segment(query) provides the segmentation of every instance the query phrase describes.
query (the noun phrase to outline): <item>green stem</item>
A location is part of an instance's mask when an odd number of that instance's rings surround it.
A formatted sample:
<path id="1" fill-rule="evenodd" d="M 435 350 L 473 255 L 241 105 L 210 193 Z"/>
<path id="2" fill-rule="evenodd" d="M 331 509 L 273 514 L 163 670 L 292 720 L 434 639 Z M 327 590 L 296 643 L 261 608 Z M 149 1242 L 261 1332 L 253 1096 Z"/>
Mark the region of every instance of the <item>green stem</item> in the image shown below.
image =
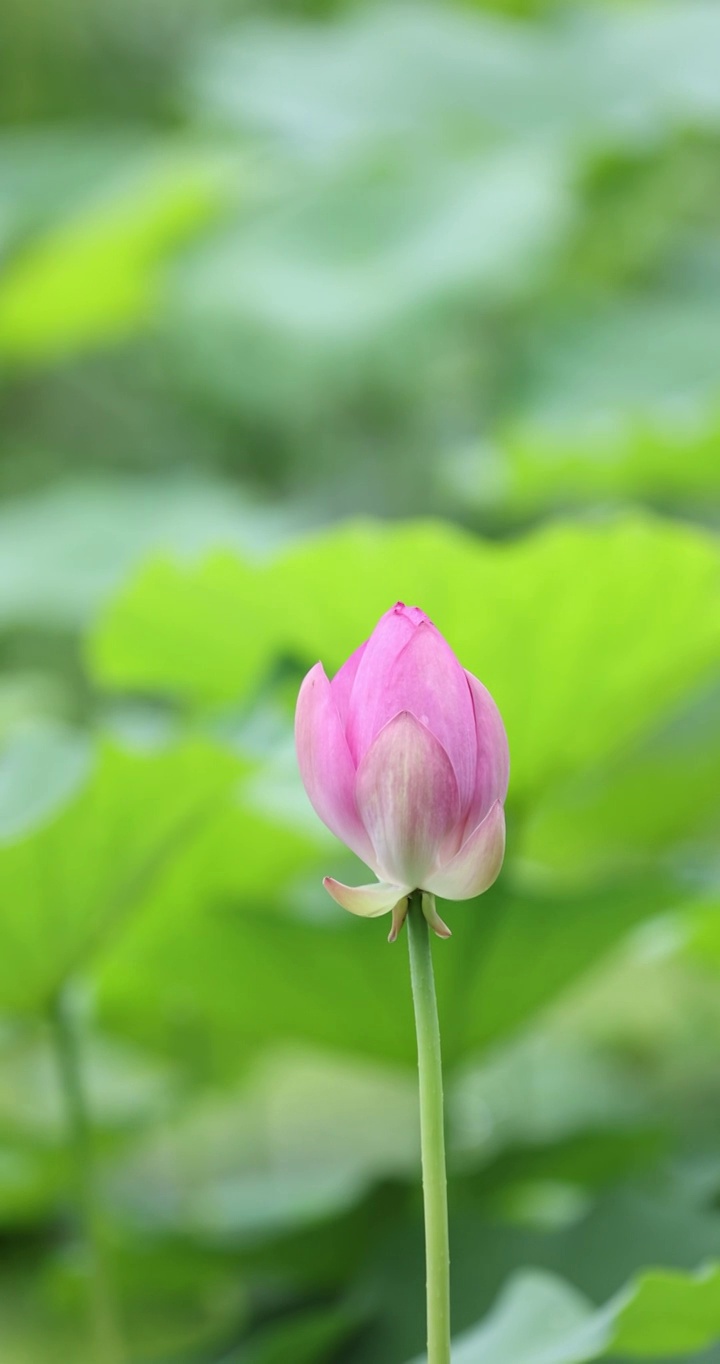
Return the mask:
<path id="1" fill-rule="evenodd" d="M 418 1050 L 421 1142 L 426 1248 L 428 1364 L 450 1364 L 449 1243 L 443 1109 L 442 1069 L 439 1025 L 433 971 L 429 927 L 423 914 L 420 892 L 415 892 L 411 898 L 407 922 L 412 986 Z"/>
<path id="2" fill-rule="evenodd" d="M 94 1357 L 98 1364 L 122 1364 L 124 1357 L 107 1263 L 104 1231 L 97 1198 L 93 1137 L 83 1077 L 77 1019 L 70 987 L 66 986 L 57 996 L 50 1009 L 50 1020 L 58 1073 L 64 1104 L 69 1144 L 73 1163 L 77 1205 L 89 1263 L 89 1307 L 94 1339 Z"/>

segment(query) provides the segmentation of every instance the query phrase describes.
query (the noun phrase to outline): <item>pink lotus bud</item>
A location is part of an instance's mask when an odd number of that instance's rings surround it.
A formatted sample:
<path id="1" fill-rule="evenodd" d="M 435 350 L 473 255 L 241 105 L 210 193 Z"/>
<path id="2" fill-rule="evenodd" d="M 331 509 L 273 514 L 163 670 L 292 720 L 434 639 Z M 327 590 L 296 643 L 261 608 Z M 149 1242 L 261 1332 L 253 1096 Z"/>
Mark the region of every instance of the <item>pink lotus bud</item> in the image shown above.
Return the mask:
<path id="1" fill-rule="evenodd" d="M 378 884 L 351 888 L 327 877 L 323 885 L 340 905 L 356 914 L 373 917 L 392 911 L 394 939 L 407 911 L 407 895 L 422 889 L 424 913 L 438 933 L 450 934 L 434 910 L 433 894 L 460 901 L 482 893 L 495 881 L 503 861 L 505 832 L 503 803 L 507 792 L 509 765 L 507 738 L 497 707 L 480 681 L 464 670 L 441 634 L 419 608 L 398 603 L 382 617 L 369 639 L 354 652 L 330 682 L 320 662 L 313 667 L 302 682 L 296 710 L 296 745 L 301 776 L 313 807 L 324 823 L 377 874 Z"/>

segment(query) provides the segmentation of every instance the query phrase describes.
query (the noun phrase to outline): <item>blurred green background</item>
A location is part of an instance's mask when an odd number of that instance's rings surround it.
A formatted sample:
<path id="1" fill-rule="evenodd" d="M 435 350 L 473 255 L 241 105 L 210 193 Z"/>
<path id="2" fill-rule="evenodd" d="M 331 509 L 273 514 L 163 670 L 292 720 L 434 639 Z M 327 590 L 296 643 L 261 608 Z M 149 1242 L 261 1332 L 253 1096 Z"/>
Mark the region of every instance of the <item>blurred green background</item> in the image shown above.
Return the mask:
<path id="1" fill-rule="evenodd" d="M 329 0 L 4 0 L 0 43 L 0 1364 L 417 1364 L 425 1333 L 414 1046 L 405 943 L 386 946 L 386 923 L 353 921 L 323 895 L 321 875 L 364 876 L 310 812 L 294 766 L 291 711 L 301 675 L 318 657 L 335 669 L 397 598 L 420 603 L 498 699 L 513 758 L 506 869 L 482 900 L 441 907 L 455 937 L 435 947 L 446 1064 L 457 1364 L 573 1364 L 600 1357 L 720 1361 L 720 1271 L 697 1272 L 720 1254 L 720 9 L 717 0 L 363 4 Z M 61 1077 L 76 1047 L 92 1130 L 85 1131 Z M 95 1168 L 96 1212 L 83 1215 L 77 1163 Z M 106 1280 L 93 1275 L 88 1220 Z"/>

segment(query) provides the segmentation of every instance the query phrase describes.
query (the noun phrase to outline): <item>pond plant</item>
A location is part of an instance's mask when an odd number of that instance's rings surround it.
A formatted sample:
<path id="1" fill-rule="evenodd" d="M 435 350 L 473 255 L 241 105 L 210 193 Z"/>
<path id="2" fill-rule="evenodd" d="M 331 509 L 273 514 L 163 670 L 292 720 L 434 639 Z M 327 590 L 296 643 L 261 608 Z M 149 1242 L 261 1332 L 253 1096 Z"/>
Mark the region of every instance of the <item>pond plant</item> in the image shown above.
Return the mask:
<path id="1" fill-rule="evenodd" d="M 326 876 L 323 885 L 340 906 L 360 916 L 393 915 L 389 941 L 394 943 L 406 919 L 418 1052 L 421 1139 L 426 1246 L 428 1364 L 450 1364 L 449 1247 L 440 1035 L 429 930 L 446 939 L 452 932 L 436 912 L 435 895 L 451 900 L 465 900 L 486 891 L 499 875 L 505 848 L 504 802 L 508 787 L 509 759 L 507 736 L 496 704 L 480 681 L 464 669 L 439 631 L 420 608 L 399 602 L 383 615 L 372 633 L 329 680 L 320 661 L 309 672 L 301 685 L 296 712 L 296 742 L 300 771 L 308 796 L 321 819 L 379 878 L 375 883 L 352 888 Z"/>

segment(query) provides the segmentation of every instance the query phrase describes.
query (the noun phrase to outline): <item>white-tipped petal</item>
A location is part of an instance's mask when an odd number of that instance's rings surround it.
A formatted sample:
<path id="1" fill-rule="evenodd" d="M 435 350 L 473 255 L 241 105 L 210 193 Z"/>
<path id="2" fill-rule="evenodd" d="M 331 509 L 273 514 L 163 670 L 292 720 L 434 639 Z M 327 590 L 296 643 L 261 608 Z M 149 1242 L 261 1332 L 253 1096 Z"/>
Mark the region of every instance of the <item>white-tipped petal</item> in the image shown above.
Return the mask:
<path id="1" fill-rule="evenodd" d="M 433 893 L 422 892 L 422 911 L 428 925 L 438 937 L 448 939 L 453 935 L 448 925 L 441 918 L 437 912 Z"/>
<path id="2" fill-rule="evenodd" d="M 325 877 L 323 883 L 324 887 L 335 901 L 343 908 L 356 915 L 363 917 L 378 917 L 393 910 L 409 893 L 410 888 L 385 882 L 355 887 L 347 886 L 330 877 Z"/>
<path id="3" fill-rule="evenodd" d="M 452 765 L 444 749 L 434 735 L 411 714 L 403 711 L 387 723 L 374 740 L 358 769 L 355 790 L 358 812 L 373 846 L 381 874 L 388 879 L 411 887 L 424 886 L 426 876 L 437 862 L 443 842 L 458 822 L 459 802 L 457 783 Z"/>
<path id="4" fill-rule="evenodd" d="M 409 910 L 409 899 L 406 897 L 398 902 L 393 908 L 392 913 L 392 923 L 390 932 L 388 936 L 388 943 L 392 944 L 396 941 L 402 929 Z"/>
<path id="5" fill-rule="evenodd" d="M 423 888 L 446 899 L 461 900 L 471 898 L 482 893 L 490 887 L 496 879 L 502 866 L 505 846 L 505 820 L 502 803 L 496 801 L 482 822 L 473 831 L 453 858 L 424 881 Z"/>

